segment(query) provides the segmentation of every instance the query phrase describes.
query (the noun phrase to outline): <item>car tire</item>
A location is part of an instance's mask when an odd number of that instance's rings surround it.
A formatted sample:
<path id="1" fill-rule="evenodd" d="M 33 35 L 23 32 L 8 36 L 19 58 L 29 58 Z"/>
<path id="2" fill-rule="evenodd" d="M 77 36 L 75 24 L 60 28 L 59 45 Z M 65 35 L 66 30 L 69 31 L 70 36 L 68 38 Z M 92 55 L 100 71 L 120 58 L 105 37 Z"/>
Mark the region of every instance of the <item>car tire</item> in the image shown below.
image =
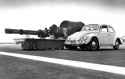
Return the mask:
<path id="1" fill-rule="evenodd" d="M 115 45 L 112 47 L 116 50 L 120 49 L 119 48 L 120 43 L 119 42 L 117 39 L 115 42 Z"/>
<path id="2" fill-rule="evenodd" d="M 65 45 L 65 48 L 68 49 L 73 50 L 77 49 L 77 46 Z"/>
<path id="3" fill-rule="evenodd" d="M 92 51 L 98 50 L 99 48 L 99 43 L 97 38 L 93 38 L 88 45 L 88 49 Z"/>

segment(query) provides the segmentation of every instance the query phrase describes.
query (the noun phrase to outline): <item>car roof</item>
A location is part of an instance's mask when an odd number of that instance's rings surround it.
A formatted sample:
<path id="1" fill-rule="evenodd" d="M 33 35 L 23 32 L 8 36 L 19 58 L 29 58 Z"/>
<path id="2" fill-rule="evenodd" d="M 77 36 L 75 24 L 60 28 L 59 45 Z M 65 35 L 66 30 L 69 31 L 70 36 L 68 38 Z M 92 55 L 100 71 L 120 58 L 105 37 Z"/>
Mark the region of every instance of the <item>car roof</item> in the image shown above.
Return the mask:
<path id="1" fill-rule="evenodd" d="M 96 26 L 100 27 L 100 24 L 89 24 L 87 25 L 84 26 Z"/>
<path id="2" fill-rule="evenodd" d="M 105 24 L 87 24 L 90 25 L 97 26 L 101 27 L 99 26 L 104 26 L 104 25 L 112 27 L 112 26 Z"/>

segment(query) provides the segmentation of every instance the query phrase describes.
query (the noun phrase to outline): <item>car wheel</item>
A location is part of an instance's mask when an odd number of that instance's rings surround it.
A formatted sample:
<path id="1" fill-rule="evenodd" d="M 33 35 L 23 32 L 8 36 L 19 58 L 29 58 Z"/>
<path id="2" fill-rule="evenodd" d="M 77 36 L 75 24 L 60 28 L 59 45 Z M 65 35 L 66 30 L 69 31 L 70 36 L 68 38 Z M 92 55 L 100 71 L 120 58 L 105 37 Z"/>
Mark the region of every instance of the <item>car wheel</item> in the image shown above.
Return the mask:
<path id="1" fill-rule="evenodd" d="M 77 49 L 77 46 L 65 45 L 65 48 L 73 50 Z"/>
<path id="2" fill-rule="evenodd" d="M 120 44 L 118 40 L 116 40 L 115 43 L 116 44 L 112 47 L 116 50 L 120 48 L 119 47 Z"/>
<path id="3" fill-rule="evenodd" d="M 94 51 L 99 49 L 99 43 L 97 39 L 98 38 L 93 38 L 90 42 L 88 46 L 89 50 L 90 50 Z"/>

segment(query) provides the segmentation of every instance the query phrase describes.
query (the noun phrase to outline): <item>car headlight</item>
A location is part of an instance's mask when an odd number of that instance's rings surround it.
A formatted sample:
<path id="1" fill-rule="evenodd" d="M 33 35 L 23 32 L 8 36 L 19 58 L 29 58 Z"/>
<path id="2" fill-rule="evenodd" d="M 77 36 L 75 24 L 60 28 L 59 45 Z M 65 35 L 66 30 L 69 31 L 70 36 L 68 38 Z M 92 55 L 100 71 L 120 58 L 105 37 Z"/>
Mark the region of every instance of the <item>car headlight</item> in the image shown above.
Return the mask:
<path id="1" fill-rule="evenodd" d="M 78 41 L 78 43 L 82 44 L 84 42 L 81 37 Z"/>
<path id="2" fill-rule="evenodd" d="M 67 38 L 65 42 L 65 43 L 70 42 L 71 42 L 71 38 Z"/>
<path id="3" fill-rule="evenodd" d="M 88 36 L 85 36 L 82 38 L 85 42 L 88 38 Z"/>
<path id="4" fill-rule="evenodd" d="M 69 37 L 65 40 L 71 40 Z"/>

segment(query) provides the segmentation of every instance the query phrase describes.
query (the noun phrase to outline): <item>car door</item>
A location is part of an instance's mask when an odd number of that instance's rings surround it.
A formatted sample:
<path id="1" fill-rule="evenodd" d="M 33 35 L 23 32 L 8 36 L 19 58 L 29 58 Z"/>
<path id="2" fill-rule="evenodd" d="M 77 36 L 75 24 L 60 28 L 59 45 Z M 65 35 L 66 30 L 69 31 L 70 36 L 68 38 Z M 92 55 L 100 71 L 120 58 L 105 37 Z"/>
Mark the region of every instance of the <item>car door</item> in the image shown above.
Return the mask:
<path id="1" fill-rule="evenodd" d="M 113 45 L 113 42 L 115 38 L 115 30 L 110 26 L 108 26 L 108 39 L 109 39 L 108 43 L 109 45 Z"/>
<path id="2" fill-rule="evenodd" d="M 109 40 L 107 39 L 109 39 L 108 34 L 108 26 L 106 25 L 102 25 L 101 27 L 100 25 L 100 30 L 99 37 L 100 45 L 103 46 L 107 45 Z"/>

